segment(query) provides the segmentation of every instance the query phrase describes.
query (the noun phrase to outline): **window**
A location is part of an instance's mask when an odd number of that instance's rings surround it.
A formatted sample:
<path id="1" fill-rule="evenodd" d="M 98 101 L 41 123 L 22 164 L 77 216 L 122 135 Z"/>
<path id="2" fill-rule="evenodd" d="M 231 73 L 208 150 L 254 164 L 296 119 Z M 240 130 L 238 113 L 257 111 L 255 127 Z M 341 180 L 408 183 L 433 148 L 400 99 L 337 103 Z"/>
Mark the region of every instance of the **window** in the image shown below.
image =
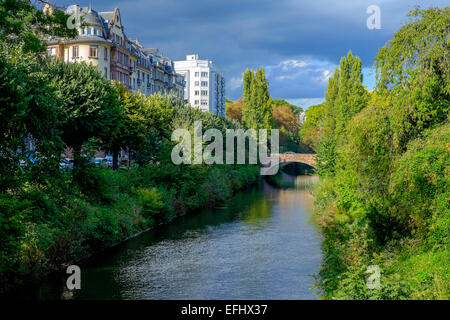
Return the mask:
<path id="1" fill-rule="evenodd" d="M 90 35 L 91 35 L 92 31 L 92 29 L 91 28 L 87 28 L 87 34 Z"/>
<path id="2" fill-rule="evenodd" d="M 195 81 L 195 86 L 199 86 L 199 81 Z"/>
<path id="3" fill-rule="evenodd" d="M 199 100 L 195 100 L 195 105 L 199 105 Z"/>
<path id="4" fill-rule="evenodd" d="M 201 86 L 208 86 L 208 81 L 202 81 L 201 84 Z"/>
<path id="5" fill-rule="evenodd" d="M 90 46 L 90 57 L 98 57 L 98 46 Z"/>
<path id="6" fill-rule="evenodd" d="M 201 95 L 203 96 L 207 96 L 208 95 L 208 91 L 206 90 L 201 90 Z"/>
<path id="7" fill-rule="evenodd" d="M 80 34 L 83 35 L 85 34 L 85 29 L 83 28 L 80 29 Z"/>
<path id="8" fill-rule="evenodd" d="M 95 28 L 93 28 L 93 34 L 96 35 L 97 35 L 98 30 Z"/>
<path id="9" fill-rule="evenodd" d="M 110 74 L 110 79 L 113 80 L 114 80 L 114 71 L 111 71 Z"/>
<path id="10" fill-rule="evenodd" d="M 50 56 L 56 56 L 56 48 L 54 47 L 50 48 L 48 48 L 47 51 L 47 55 Z"/>
<path id="11" fill-rule="evenodd" d="M 73 46 L 72 58 L 78 58 L 79 56 L 79 47 L 77 46 Z"/>
<path id="12" fill-rule="evenodd" d="M 108 50 L 105 46 L 104 49 L 104 60 L 108 60 Z"/>
<path id="13" fill-rule="evenodd" d="M 195 95 L 199 95 L 199 91 L 197 89 L 195 92 Z"/>
<path id="14" fill-rule="evenodd" d="M 195 72 L 195 77 L 199 77 L 199 72 Z"/>
<path id="15" fill-rule="evenodd" d="M 201 77 L 208 77 L 208 72 L 201 72 Z"/>
<path id="16" fill-rule="evenodd" d="M 107 75 L 107 67 L 105 67 L 104 70 L 104 78 L 107 79 L 108 78 Z"/>

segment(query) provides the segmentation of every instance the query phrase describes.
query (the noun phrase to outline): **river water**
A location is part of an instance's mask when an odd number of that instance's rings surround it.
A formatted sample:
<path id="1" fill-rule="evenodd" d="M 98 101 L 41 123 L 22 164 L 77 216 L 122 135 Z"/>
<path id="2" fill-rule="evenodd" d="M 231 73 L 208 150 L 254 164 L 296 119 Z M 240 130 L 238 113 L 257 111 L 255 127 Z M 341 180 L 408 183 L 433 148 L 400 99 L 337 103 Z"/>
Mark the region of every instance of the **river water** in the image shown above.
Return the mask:
<path id="1" fill-rule="evenodd" d="M 65 289 L 64 279 L 50 279 L 38 286 L 35 294 L 39 298 L 110 299 L 316 299 L 318 295 L 313 288 L 315 274 L 319 270 L 321 262 L 321 237 L 313 221 L 313 198 L 306 189 L 318 178 L 311 176 L 292 177 L 283 173 L 283 180 L 287 180 L 297 187 L 280 189 L 263 182 L 261 186 L 240 193 L 221 207 L 206 210 L 176 219 L 171 223 L 140 235 L 81 264 L 81 289 L 72 291 Z"/>

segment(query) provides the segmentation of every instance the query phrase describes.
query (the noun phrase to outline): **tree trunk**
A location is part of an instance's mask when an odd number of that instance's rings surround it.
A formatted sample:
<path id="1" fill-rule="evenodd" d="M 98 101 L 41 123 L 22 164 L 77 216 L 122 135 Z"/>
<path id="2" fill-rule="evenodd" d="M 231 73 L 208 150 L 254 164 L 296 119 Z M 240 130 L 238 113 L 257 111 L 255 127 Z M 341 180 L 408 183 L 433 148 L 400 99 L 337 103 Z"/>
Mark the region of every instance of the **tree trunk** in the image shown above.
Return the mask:
<path id="1" fill-rule="evenodd" d="M 83 161 L 81 154 L 81 146 L 77 146 L 72 149 L 73 154 L 73 157 L 74 161 L 73 166 L 74 170 L 76 168 L 80 168 L 80 167 L 82 163 L 82 159 Z"/>
<path id="2" fill-rule="evenodd" d="M 112 166 L 113 170 L 117 170 L 118 168 L 118 160 L 119 152 L 117 151 L 113 151 L 113 157 Z"/>

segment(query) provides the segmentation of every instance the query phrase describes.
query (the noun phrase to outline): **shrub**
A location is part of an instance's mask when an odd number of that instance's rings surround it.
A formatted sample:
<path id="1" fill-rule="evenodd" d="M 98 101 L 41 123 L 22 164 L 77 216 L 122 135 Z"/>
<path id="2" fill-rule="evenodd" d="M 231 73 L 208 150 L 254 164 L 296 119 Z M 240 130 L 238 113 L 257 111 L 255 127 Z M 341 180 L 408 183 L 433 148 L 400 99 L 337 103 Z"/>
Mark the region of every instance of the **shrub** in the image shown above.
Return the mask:
<path id="1" fill-rule="evenodd" d="M 22 201 L 16 198 L 6 195 L 0 195 L 0 273 L 10 270 L 16 263 L 17 259 L 22 243 L 26 228 L 25 223 L 26 219 L 33 209 L 29 201 Z"/>
<path id="2" fill-rule="evenodd" d="M 145 219 L 149 219 L 155 223 L 159 223 L 163 221 L 165 217 L 164 217 L 162 209 L 163 209 L 164 205 L 162 201 L 160 193 L 155 189 L 146 189 L 142 188 L 137 191 L 140 198 L 140 202 L 142 207 L 142 214 Z"/>

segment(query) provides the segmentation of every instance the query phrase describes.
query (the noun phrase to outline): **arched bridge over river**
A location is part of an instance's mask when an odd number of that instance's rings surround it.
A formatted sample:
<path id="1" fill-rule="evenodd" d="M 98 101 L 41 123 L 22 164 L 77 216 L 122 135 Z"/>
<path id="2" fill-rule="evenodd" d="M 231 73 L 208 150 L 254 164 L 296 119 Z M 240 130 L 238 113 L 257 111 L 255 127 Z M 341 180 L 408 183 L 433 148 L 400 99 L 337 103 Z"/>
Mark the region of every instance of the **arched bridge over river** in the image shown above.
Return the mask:
<path id="1" fill-rule="evenodd" d="M 301 163 L 306 164 L 316 169 L 316 154 L 292 153 L 284 153 L 280 154 L 272 154 L 272 157 L 275 156 L 279 158 L 279 163 L 272 163 L 267 166 L 263 166 L 261 169 L 261 175 L 269 175 L 276 174 L 279 168 L 287 165 L 291 163 Z"/>

